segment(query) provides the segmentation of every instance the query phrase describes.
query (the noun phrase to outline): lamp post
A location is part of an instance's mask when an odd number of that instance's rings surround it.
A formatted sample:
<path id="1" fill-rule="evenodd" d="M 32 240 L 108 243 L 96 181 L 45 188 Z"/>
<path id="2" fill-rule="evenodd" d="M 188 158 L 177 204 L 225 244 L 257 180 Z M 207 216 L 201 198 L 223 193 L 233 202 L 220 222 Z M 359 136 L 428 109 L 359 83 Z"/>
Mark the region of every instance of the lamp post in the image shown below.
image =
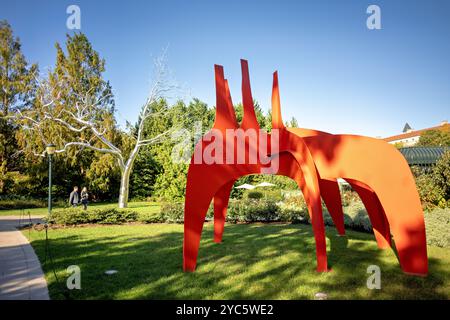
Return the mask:
<path id="1" fill-rule="evenodd" d="M 48 195 L 48 213 L 51 214 L 52 206 L 52 198 L 51 200 L 52 192 L 52 156 L 55 152 L 56 148 L 54 144 L 48 144 L 46 147 L 46 153 L 48 154 L 49 166 L 49 176 Z"/>

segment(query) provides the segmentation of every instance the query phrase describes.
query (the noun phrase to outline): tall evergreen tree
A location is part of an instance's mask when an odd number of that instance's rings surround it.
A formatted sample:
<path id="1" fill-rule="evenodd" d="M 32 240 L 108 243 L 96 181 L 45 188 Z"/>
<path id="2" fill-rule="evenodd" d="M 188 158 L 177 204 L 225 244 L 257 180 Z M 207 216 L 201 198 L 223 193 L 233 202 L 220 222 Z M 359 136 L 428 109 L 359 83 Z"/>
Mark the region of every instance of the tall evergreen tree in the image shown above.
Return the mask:
<path id="1" fill-rule="evenodd" d="M 7 21 L 3 20 L 0 23 L 0 86 L 2 90 L 0 90 L 0 109 L 2 116 L 8 115 L 10 111 L 15 108 L 20 108 L 30 102 L 33 96 L 35 85 L 35 77 L 38 70 L 37 64 L 29 65 L 24 56 L 21 50 L 21 44 L 18 37 L 14 37 L 12 29 Z"/>
<path id="2" fill-rule="evenodd" d="M 30 66 L 26 60 L 21 50 L 21 44 L 18 37 L 14 37 L 12 29 L 8 22 L 4 20 L 0 22 L 0 193 L 6 192 L 5 188 L 5 182 L 8 178 L 7 173 L 12 170 L 18 170 L 19 158 L 15 156 L 17 149 L 17 142 L 15 136 L 16 132 L 16 128 L 12 122 L 7 119 L 11 111 L 21 108 L 28 104 L 33 97 L 35 89 L 35 83 L 34 78 L 38 70 L 36 63 Z"/>

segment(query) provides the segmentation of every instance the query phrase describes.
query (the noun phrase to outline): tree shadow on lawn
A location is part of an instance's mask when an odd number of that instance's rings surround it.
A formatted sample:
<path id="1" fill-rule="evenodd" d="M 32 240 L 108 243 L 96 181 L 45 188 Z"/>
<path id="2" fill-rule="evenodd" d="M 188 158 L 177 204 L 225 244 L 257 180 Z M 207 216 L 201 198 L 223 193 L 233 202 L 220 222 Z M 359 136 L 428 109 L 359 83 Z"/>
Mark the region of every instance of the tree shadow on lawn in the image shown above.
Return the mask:
<path id="1" fill-rule="evenodd" d="M 81 290 L 71 290 L 70 297 L 76 299 L 313 299 L 316 292 L 326 292 L 330 299 L 447 299 L 450 275 L 444 261 L 429 258 L 430 274 L 425 278 L 412 277 L 403 274 L 392 250 L 379 250 L 371 235 L 349 231 L 347 237 L 339 237 L 333 228 L 326 228 L 329 246 L 328 257 L 332 272 L 318 274 L 315 270 L 316 265 L 314 237 L 310 226 L 301 225 L 268 224 L 226 225 L 223 243 L 217 244 L 213 242 L 212 224 L 208 224 L 203 231 L 196 273 L 186 273 L 182 272 L 182 255 L 183 227 L 179 225 L 164 231 L 164 224 L 159 230 L 157 225 L 140 226 L 140 231 L 124 233 L 119 228 L 133 228 L 133 226 L 109 226 L 104 236 L 84 236 L 82 228 L 68 230 L 67 236 L 59 235 L 51 239 L 50 246 L 58 275 L 65 284 L 67 276 L 65 269 L 70 265 L 78 265 L 81 269 Z M 381 268 L 382 290 L 368 290 L 365 283 L 370 275 L 366 272 L 368 265 L 377 265 Z M 51 272 L 51 266 L 47 262 L 43 267 L 47 276 L 51 296 L 54 300 L 63 298 Z M 42 263 L 44 255 L 44 240 L 40 239 L 32 243 Z M 110 276 L 103 274 L 108 269 L 117 269 L 118 273 Z M 78 230 L 77 234 L 69 235 L 73 230 Z"/>

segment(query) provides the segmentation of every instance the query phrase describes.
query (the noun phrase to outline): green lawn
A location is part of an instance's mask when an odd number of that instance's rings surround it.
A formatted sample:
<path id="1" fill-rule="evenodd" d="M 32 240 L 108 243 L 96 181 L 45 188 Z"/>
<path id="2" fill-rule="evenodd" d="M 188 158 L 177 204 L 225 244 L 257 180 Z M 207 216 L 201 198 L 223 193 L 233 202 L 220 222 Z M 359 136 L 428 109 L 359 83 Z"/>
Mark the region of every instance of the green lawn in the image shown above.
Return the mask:
<path id="1" fill-rule="evenodd" d="M 132 210 L 140 214 L 143 213 L 157 213 L 160 209 L 160 204 L 156 202 L 130 202 L 127 209 Z M 15 215 L 19 216 L 22 214 L 28 215 L 29 212 L 32 215 L 47 215 L 49 209 L 45 208 L 32 208 L 30 209 L 26 209 L 0 210 L 0 216 Z M 90 203 L 88 208 L 116 208 L 118 207 L 117 203 Z M 53 209 L 58 209 L 57 207 Z"/>
<path id="2" fill-rule="evenodd" d="M 328 254 L 332 272 L 319 274 L 315 272 L 315 245 L 310 225 L 270 224 L 226 225 L 223 244 L 215 244 L 212 240 L 212 224 L 206 224 L 200 249 L 197 272 L 191 273 L 182 273 L 182 250 L 183 226 L 175 224 L 153 224 L 145 225 L 132 225 L 62 228 L 49 230 L 50 246 L 58 276 L 64 284 L 67 277 L 65 270 L 69 265 L 78 265 L 81 269 L 81 290 L 71 290 L 70 297 L 76 299 L 312 299 L 317 292 L 326 292 L 330 299 L 450 299 L 450 249 L 428 247 L 430 274 L 425 278 L 403 275 L 393 250 L 378 250 L 372 235 L 349 231 L 347 237 L 338 237 L 333 228 L 327 228 Z M 369 290 L 366 286 L 368 266 L 374 264 L 381 267 L 381 290 Z M 43 263 L 45 235 L 43 231 L 24 231 L 24 235 L 31 237 L 32 244 Z M 52 299 L 62 299 L 61 288 L 56 285 L 50 266 L 47 262 L 43 266 L 48 282 Z M 113 275 L 105 275 L 104 270 L 115 269 L 119 272 Z"/>

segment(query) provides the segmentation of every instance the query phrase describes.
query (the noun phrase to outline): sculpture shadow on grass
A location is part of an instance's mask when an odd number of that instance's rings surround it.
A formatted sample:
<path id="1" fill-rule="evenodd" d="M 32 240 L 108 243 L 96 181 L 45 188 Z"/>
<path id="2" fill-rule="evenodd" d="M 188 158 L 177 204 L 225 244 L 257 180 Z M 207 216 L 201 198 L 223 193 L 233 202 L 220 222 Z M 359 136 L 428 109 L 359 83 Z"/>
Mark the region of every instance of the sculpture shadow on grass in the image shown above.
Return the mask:
<path id="1" fill-rule="evenodd" d="M 81 269 L 81 290 L 71 290 L 70 297 L 74 299 L 312 299 L 315 292 L 326 292 L 330 299 L 363 299 L 372 298 L 399 299 L 449 299 L 444 289 L 449 286 L 450 274 L 444 262 L 430 257 L 430 275 L 426 278 L 411 278 L 401 273 L 395 257 L 391 251 L 379 251 L 371 235 L 348 231 L 347 237 L 339 237 L 334 229 L 327 228 L 328 250 L 331 273 L 315 273 L 314 239 L 311 227 L 306 225 L 267 224 L 229 225 L 221 245 L 212 241 L 213 227 L 209 223 L 204 231 L 206 235 L 202 241 L 202 251 L 199 256 L 199 265 L 196 273 L 185 273 L 181 271 L 182 245 L 182 226 L 178 225 L 166 227 L 176 230 L 160 231 L 153 235 L 148 231 L 159 226 L 145 226 L 137 232 L 120 228 L 138 228 L 134 226 L 110 227 L 95 228 L 95 234 L 102 231 L 101 235 L 88 234 L 90 228 L 67 229 L 62 233 L 49 231 L 51 248 L 56 269 L 61 280 L 65 282 L 67 275 L 64 270 L 70 265 L 78 265 Z M 382 273 L 382 290 L 370 290 L 366 288 L 367 267 L 374 264 L 380 266 Z M 47 262 L 43 267 L 48 278 L 50 293 L 53 300 L 63 298 L 51 272 L 51 265 Z M 32 245 L 43 262 L 45 240 L 36 238 Z M 104 270 L 117 269 L 118 273 L 111 276 L 105 275 Z"/>

